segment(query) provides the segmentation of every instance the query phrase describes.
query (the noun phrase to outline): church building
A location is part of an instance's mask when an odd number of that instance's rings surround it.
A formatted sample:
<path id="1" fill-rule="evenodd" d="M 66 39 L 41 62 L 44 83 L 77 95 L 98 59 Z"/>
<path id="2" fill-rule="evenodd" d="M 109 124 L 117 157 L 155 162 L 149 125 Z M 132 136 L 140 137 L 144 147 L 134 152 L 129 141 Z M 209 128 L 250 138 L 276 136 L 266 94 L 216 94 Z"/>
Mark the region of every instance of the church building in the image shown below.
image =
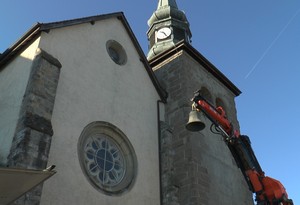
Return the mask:
<path id="1" fill-rule="evenodd" d="M 47 167 L 55 166 L 55 174 L 37 186 L 28 186 L 26 192 L 16 198 L 0 195 L 0 204 L 31 205 L 61 205 L 65 204 L 80 205 L 133 205 L 214 205 L 218 204 L 231 205 L 253 205 L 252 194 L 244 177 L 222 137 L 211 132 L 208 125 L 202 132 L 190 132 L 185 128 L 191 109 L 191 99 L 195 91 L 199 91 L 213 106 L 222 106 L 234 127 L 239 128 L 234 99 L 242 93 L 232 82 L 199 52 L 191 44 L 192 33 L 185 13 L 177 7 L 176 0 L 159 0 L 157 7 L 148 21 L 149 28 L 147 34 L 149 45 L 148 53 L 144 54 L 124 14 L 120 12 L 44 24 L 40 23 L 36 24 L 11 47 L 0 55 L 0 164 L 3 169 L 37 170 L 44 174 Z M 5 185 L 0 186 L 9 191 L 6 195 L 13 194 L 24 185 L 15 180 L 15 189 Z M 211 124 L 208 119 L 202 118 L 207 125 Z"/>

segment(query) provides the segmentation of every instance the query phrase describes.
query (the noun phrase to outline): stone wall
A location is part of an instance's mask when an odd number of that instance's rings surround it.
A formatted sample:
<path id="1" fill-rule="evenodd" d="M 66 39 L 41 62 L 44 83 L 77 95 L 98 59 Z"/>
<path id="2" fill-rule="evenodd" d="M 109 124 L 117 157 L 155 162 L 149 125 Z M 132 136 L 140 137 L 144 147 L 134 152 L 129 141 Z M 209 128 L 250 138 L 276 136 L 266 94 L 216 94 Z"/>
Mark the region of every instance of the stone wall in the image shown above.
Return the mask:
<path id="1" fill-rule="evenodd" d="M 55 59 L 44 51 L 39 49 L 33 61 L 28 83 L 22 103 L 18 121 L 9 156 L 8 157 L 8 167 L 19 167 L 31 169 L 42 169 L 46 168 L 48 160 L 48 156 L 51 143 L 51 138 L 53 134 L 51 119 L 60 71 L 61 65 L 57 59 Z M 26 194 L 13 204 L 39 204 L 41 194 L 42 186 L 39 186 L 31 192 L 26 193 Z"/>
<path id="2" fill-rule="evenodd" d="M 205 87 L 210 93 L 214 102 L 218 99 L 222 99 L 227 108 L 228 114 L 233 123 L 238 127 L 234 99 L 235 95 L 209 73 L 196 61 L 183 51 L 181 51 L 172 58 L 168 58 L 168 62 L 164 62 L 154 68 L 157 76 L 160 82 L 169 94 L 168 101 L 165 108 L 166 112 L 165 117 L 166 121 L 161 123 L 161 149 L 162 197 L 163 205 L 200 205 L 233 204 L 248 205 L 252 203 L 252 195 L 241 172 L 238 168 L 230 151 L 220 135 L 212 134 L 209 129 L 211 122 L 207 119 L 201 119 L 205 122 L 206 127 L 203 131 L 195 133 L 187 131 L 185 127 L 188 120 L 188 115 L 191 110 L 191 104 L 190 100 L 193 96 L 193 92 Z"/>

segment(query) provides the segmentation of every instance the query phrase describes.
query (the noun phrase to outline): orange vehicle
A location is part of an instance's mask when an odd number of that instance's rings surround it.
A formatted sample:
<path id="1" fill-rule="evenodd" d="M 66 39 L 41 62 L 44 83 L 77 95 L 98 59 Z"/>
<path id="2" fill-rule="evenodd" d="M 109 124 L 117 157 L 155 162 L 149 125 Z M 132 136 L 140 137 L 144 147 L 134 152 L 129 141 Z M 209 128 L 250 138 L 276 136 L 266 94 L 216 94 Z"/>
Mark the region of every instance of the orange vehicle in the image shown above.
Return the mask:
<path id="1" fill-rule="evenodd" d="M 216 108 L 208 102 L 205 98 L 201 96 L 199 92 L 196 92 L 193 98 L 192 111 L 190 112 L 189 121 L 186 126 L 187 129 L 194 132 L 204 130 L 205 124 L 198 118 L 197 113 L 200 112 L 204 113 L 207 118 L 212 122 L 212 126 L 215 126 L 215 130 L 222 135 L 237 163 L 246 179 L 250 189 L 256 196 L 257 205 L 293 205 L 293 200 L 288 199 L 288 195 L 284 187 L 281 182 L 265 175 L 253 151 L 249 137 L 245 135 L 240 135 L 239 131 L 233 129 L 233 126 L 227 118 L 224 110 L 221 106 Z"/>

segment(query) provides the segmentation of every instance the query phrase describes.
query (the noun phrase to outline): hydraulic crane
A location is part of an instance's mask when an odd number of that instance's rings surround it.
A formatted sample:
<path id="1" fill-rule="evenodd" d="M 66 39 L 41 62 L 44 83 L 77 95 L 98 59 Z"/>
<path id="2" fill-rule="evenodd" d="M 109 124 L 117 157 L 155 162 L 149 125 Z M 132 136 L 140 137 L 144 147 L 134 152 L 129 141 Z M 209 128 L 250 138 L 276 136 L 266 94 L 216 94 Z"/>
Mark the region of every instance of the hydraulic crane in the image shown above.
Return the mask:
<path id="1" fill-rule="evenodd" d="M 191 111 L 189 117 L 189 121 L 186 126 L 187 129 L 195 132 L 200 131 L 205 128 L 205 124 L 198 118 L 198 113 L 202 112 L 212 123 L 210 130 L 215 133 L 221 134 L 224 140 L 228 146 L 243 174 L 248 184 L 251 191 L 256 194 L 257 205 L 293 205 L 293 200 L 288 199 L 288 195 L 283 185 L 277 180 L 265 175 L 257 159 L 251 146 L 250 140 L 248 136 L 239 134 L 239 131 L 234 129 L 231 122 L 227 118 L 225 111 L 222 107 L 215 107 L 210 103 L 197 91 L 191 101 L 193 102 Z"/>

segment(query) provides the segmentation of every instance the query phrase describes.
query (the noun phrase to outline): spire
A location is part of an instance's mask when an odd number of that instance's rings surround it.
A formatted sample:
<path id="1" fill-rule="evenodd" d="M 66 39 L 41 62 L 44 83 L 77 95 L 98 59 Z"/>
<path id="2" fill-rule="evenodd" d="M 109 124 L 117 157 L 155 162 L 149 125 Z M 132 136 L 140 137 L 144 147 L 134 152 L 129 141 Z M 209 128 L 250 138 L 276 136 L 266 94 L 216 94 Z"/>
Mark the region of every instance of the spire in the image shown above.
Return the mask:
<path id="1" fill-rule="evenodd" d="M 174 46 L 178 41 L 185 40 L 188 44 L 192 35 L 189 27 L 189 23 L 184 12 L 178 9 L 177 4 L 175 0 L 159 0 L 158 3 L 157 9 L 152 15 L 148 21 L 149 29 L 147 33 L 148 38 L 149 42 L 149 49 L 148 58 L 149 60 L 158 54 Z"/>
<path id="2" fill-rule="evenodd" d="M 159 1 L 158 5 L 157 10 L 163 7 L 171 7 L 177 9 L 178 9 L 177 4 L 175 0 L 159 0 Z"/>

